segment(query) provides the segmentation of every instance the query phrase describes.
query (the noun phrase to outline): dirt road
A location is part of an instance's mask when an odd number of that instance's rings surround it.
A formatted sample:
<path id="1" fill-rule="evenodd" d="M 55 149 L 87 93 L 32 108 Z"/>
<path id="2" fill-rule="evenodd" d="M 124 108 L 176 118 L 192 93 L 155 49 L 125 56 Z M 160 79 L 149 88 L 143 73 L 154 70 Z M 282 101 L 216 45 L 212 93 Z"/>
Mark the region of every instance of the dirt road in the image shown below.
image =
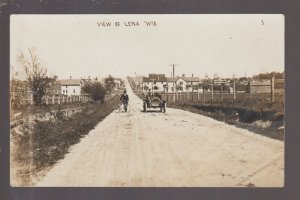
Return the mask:
<path id="1" fill-rule="evenodd" d="M 141 112 L 142 102 L 129 89 L 130 104 L 132 108 L 131 113 L 112 113 L 108 116 L 93 130 L 77 144 L 73 146 L 63 160 L 59 161 L 36 186 L 105 186 L 112 187 L 116 186 L 141 187 L 189 186 L 202 187 L 230 187 L 249 186 L 282 187 L 284 183 L 284 142 L 257 135 L 250 132 L 215 120 L 207 117 L 176 109 L 167 109 L 166 113 L 151 112 L 147 113 Z"/>

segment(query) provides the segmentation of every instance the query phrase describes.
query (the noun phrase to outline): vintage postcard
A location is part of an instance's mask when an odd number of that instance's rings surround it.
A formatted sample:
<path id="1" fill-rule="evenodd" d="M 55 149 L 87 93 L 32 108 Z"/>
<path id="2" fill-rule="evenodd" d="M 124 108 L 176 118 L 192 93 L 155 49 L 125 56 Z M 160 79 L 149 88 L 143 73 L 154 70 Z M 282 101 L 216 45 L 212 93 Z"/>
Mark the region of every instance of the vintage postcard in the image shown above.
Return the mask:
<path id="1" fill-rule="evenodd" d="M 284 130 L 285 74 L 284 51 L 284 16 L 277 14 L 242 14 L 226 15 L 216 14 L 204 15 L 200 14 L 128 15 L 115 14 L 95 15 L 28 15 L 16 14 L 10 17 L 10 186 L 67 187 L 284 187 Z"/>

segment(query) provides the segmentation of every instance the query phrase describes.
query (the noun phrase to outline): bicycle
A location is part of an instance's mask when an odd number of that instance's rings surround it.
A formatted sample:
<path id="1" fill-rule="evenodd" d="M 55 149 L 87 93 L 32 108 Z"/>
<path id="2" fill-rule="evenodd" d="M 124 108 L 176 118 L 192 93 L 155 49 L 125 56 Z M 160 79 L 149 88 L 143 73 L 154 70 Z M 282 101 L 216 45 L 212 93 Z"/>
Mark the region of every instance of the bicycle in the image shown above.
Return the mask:
<path id="1" fill-rule="evenodd" d="M 126 105 L 122 102 L 119 102 L 117 108 L 116 110 L 115 108 L 115 112 L 117 113 L 126 112 L 130 112 L 131 111 L 131 107 L 127 102 L 127 111 L 125 111 L 125 107 L 123 106 Z"/>

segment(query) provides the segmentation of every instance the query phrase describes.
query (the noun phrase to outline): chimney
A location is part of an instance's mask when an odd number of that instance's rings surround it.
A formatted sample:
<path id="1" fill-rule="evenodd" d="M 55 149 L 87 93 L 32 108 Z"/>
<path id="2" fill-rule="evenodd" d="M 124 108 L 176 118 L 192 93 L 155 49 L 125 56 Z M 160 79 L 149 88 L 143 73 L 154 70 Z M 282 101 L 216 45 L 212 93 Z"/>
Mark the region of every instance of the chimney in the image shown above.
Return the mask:
<path id="1" fill-rule="evenodd" d="M 70 76 L 70 79 L 72 79 L 72 76 Z"/>
<path id="2" fill-rule="evenodd" d="M 192 74 L 192 78 L 193 76 L 195 74 Z"/>
<path id="3" fill-rule="evenodd" d="M 185 74 L 183 74 L 182 77 L 185 77 Z"/>

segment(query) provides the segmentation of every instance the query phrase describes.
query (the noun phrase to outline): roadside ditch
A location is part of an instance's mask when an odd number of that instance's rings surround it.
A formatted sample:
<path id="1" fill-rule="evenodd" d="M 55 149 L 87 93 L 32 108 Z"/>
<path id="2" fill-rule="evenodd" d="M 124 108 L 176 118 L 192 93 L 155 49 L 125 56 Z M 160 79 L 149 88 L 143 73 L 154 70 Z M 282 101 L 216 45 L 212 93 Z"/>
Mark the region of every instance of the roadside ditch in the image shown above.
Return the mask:
<path id="1" fill-rule="evenodd" d="M 260 101 L 250 102 L 246 103 L 242 101 L 233 103 L 231 102 L 221 102 L 199 103 L 171 103 L 167 104 L 168 107 L 186 110 L 195 113 L 210 117 L 223 122 L 242 128 L 246 129 L 252 132 L 266 136 L 275 139 L 280 140 L 284 140 L 284 105 L 280 103 L 275 103 L 264 101 Z"/>
<path id="2" fill-rule="evenodd" d="M 11 118 L 10 135 L 11 139 L 10 146 L 11 154 L 10 158 L 11 168 L 11 186 L 28 186 L 32 185 L 40 179 L 49 170 L 51 166 L 64 157 L 70 146 L 79 142 L 81 138 L 88 134 L 90 130 L 94 129 L 96 125 L 114 110 L 119 100 L 118 94 L 102 104 L 98 102 L 83 103 L 65 107 L 61 106 L 51 107 L 45 107 L 33 108 L 34 110 L 29 110 L 19 113 L 15 113 Z"/>

